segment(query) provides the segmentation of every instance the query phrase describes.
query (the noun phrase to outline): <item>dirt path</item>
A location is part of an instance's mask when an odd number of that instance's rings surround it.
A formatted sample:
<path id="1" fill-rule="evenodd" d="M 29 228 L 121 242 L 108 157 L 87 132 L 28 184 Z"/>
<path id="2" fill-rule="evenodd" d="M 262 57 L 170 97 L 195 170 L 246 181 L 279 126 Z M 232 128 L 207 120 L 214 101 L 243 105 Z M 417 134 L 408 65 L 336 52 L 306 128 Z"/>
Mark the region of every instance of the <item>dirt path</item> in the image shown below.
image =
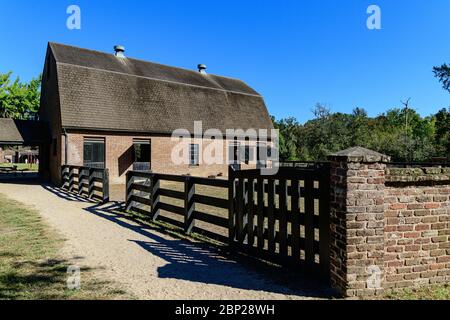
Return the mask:
<path id="1" fill-rule="evenodd" d="M 106 210 L 107 205 L 102 207 L 88 202 L 74 201 L 58 190 L 51 187 L 42 185 L 10 184 L 0 183 L 0 193 L 37 209 L 48 223 L 55 228 L 67 239 L 62 254 L 66 258 L 78 261 L 80 265 L 96 269 L 99 276 L 118 283 L 127 291 L 140 299 L 169 299 L 174 300 L 185 299 L 189 300 L 210 299 L 306 299 L 327 294 L 316 288 L 306 290 L 300 289 L 289 289 L 259 272 L 219 256 L 213 251 L 187 241 L 178 239 L 129 221 Z"/>

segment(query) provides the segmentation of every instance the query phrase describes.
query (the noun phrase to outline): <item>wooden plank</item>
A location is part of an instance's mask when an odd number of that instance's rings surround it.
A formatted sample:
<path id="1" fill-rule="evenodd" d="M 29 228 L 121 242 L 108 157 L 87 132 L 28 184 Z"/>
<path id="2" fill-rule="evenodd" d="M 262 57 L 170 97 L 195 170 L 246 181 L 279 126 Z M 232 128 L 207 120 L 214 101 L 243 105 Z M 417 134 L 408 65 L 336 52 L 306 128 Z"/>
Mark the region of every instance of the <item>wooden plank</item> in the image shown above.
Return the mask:
<path id="1" fill-rule="evenodd" d="M 194 182 L 190 178 L 186 178 L 184 188 L 184 229 L 185 233 L 190 234 L 195 226 L 194 211 L 195 213 L 195 204 L 194 200 L 195 192 L 195 186 Z"/>
<path id="2" fill-rule="evenodd" d="M 160 181 L 156 177 L 156 176 L 152 174 L 150 180 L 151 180 L 151 184 L 152 190 L 150 200 L 151 198 L 151 203 L 152 209 L 151 216 L 152 220 L 156 221 L 160 213 L 160 210 L 158 205 L 160 201 L 159 191 L 160 185 Z"/>
<path id="3" fill-rule="evenodd" d="M 228 174 L 229 182 L 228 191 L 229 206 L 228 209 L 228 243 L 231 247 L 235 239 L 236 232 L 235 227 L 235 214 L 236 192 L 236 182 L 234 173 L 234 169 L 230 166 L 229 165 Z"/>
<path id="4" fill-rule="evenodd" d="M 224 209 L 227 209 L 229 204 L 227 199 L 213 197 L 196 194 L 194 197 L 194 201 L 197 203 L 207 205 Z"/>
<path id="5" fill-rule="evenodd" d="M 129 188 L 130 190 L 134 190 L 143 192 L 147 193 L 151 193 L 151 186 L 144 185 L 140 184 L 132 183 Z"/>
<path id="6" fill-rule="evenodd" d="M 320 266 L 322 275 L 329 281 L 330 265 L 330 167 L 325 167 L 322 171 L 322 175 L 319 184 L 319 188 L 321 192 L 319 203 L 319 242 L 320 246 L 319 251 Z"/>
<path id="7" fill-rule="evenodd" d="M 154 174 L 154 177 L 159 180 L 169 181 L 176 182 L 184 182 L 186 178 L 186 176 L 181 176 L 165 174 Z"/>
<path id="8" fill-rule="evenodd" d="M 133 202 L 135 202 L 146 205 L 151 206 L 152 203 L 150 199 L 141 197 L 136 195 L 131 195 L 129 199 L 130 203 Z"/>
<path id="9" fill-rule="evenodd" d="M 237 231 L 237 241 L 241 244 L 243 244 L 244 236 L 244 232 L 243 228 L 244 220 L 243 222 L 244 216 L 244 184 L 245 180 L 243 178 L 239 178 L 238 180 L 237 189 L 237 195 L 236 199 L 237 203 L 236 227 Z"/>
<path id="10" fill-rule="evenodd" d="M 304 193 L 305 201 L 305 259 L 306 263 L 310 265 L 314 264 L 315 259 L 314 246 L 314 239 L 315 235 L 314 228 L 314 198 L 312 192 L 314 188 L 314 180 L 311 178 L 305 180 L 305 195 Z"/>
<path id="11" fill-rule="evenodd" d="M 247 185 L 248 209 L 247 217 L 248 215 L 247 222 L 247 231 L 246 229 L 248 245 L 253 247 L 255 238 L 253 233 L 254 227 L 254 212 L 255 208 L 254 203 L 254 179 L 250 178 Z"/>
<path id="12" fill-rule="evenodd" d="M 140 178 L 151 179 L 152 177 L 152 173 L 148 173 L 139 171 L 129 171 L 130 174 L 134 177 Z"/>
<path id="13" fill-rule="evenodd" d="M 126 199 L 125 207 L 125 211 L 130 211 L 132 206 L 132 202 L 131 197 L 133 193 L 133 189 L 134 191 L 132 180 L 133 182 L 133 177 L 131 172 L 127 172 L 126 175 L 126 188 L 125 201 Z"/>
<path id="14" fill-rule="evenodd" d="M 228 188 L 229 184 L 228 180 L 220 179 L 212 179 L 197 177 L 191 177 L 193 180 L 195 184 L 208 186 L 224 188 Z"/>
<path id="15" fill-rule="evenodd" d="M 158 190 L 160 196 L 162 196 L 183 200 L 185 199 L 185 193 L 183 192 L 172 190 L 161 188 Z"/>
<path id="16" fill-rule="evenodd" d="M 292 257 L 296 260 L 300 260 L 300 221 L 299 198 L 300 197 L 299 190 L 299 180 L 291 180 L 291 216 L 292 220 L 291 224 L 292 244 Z"/>
<path id="17" fill-rule="evenodd" d="M 274 182 L 276 182 L 271 178 L 269 179 L 268 180 L 267 188 L 268 194 L 268 205 L 267 210 L 264 210 L 267 212 L 268 224 L 268 251 L 274 253 L 275 253 L 276 249 L 275 236 L 275 217 L 274 213 L 275 205 L 275 186 Z"/>
<path id="18" fill-rule="evenodd" d="M 257 246 L 259 249 L 263 249 L 265 245 L 264 234 L 264 205 L 265 207 L 264 200 L 264 180 L 260 175 L 257 181 Z"/>
<path id="19" fill-rule="evenodd" d="M 203 212 L 199 211 L 195 211 L 194 214 L 194 218 L 201 221 L 212 224 L 213 225 L 225 228 L 228 228 L 228 219 L 221 217 L 213 215 Z"/>
<path id="20" fill-rule="evenodd" d="M 108 203 L 110 199 L 109 179 L 109 171 L 108 169 L 104 169 L 103 172 L 103 193 L 102 198 L 103 196 L 102 202 L 104 203 Z"/>
<path id="21" fill-rule="evenodd" d="M 88 198 L 92 199 L 94 195 L 94 174 L 93 176 L 94 171 L 91 167 L 89 170 L 89 179 L 88 184 L 89 182 L 88 194 Z"/>
<path id="22" fill-rule="evenodd" d="M 179 215 L 183 216 L 185 215 L 185 211 L 184 207 L 182 207 L 166 203 L 160 201 L 156 206 L 156 210 L 160 211 L 161 210 L 162 210 L 173 213 Z"/>
<path id="23" fill-rule="evenodd" d="M 288 225 L 287 218 L 287 189 L 286 191 L 287 182 L 284 178 L 279 181 L 279 200 L 280 218 L 279 223 L 280 245 L 280 253 L 282 257 L 287 257 L 288 253 L 288 246 L 287 241 L 288 233 L 287 229 Z"/>

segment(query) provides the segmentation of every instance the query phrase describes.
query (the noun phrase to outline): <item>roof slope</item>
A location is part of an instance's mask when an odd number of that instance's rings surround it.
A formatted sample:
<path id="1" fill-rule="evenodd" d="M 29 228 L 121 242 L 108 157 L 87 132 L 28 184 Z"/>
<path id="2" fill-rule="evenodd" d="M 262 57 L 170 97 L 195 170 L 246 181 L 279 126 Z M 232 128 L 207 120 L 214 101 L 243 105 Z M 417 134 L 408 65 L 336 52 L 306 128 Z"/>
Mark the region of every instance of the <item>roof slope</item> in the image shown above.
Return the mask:
<path id="1" fill-rule="evenodd" d="M 39 121 L 35 121 L 15 120 L 7 118 L 0 118 L 0 144 L 24 145 L 37 145 L 43 143 L 47 143 L 49 139 L 49 135 L 48 128 L 45 124 Z"/>
<path id="2" fill-rule="evenodd" d="M 193 130 L 194 121 L 203 121 L 203 129 L 215 128 L 224 131 L 228 129 L 273 129 L 272 123 L 262 97 L 242 81 L 213 75 L 204 75 L 197 72 L 128 58 L 119 58 L 113 55 L 54 43 L 50 43 L 49 47 L 56 61 L 61 110 L 62 126 L 68 128 L 74 128 L 139 132 L 170 133 L 179 128 Z"/>

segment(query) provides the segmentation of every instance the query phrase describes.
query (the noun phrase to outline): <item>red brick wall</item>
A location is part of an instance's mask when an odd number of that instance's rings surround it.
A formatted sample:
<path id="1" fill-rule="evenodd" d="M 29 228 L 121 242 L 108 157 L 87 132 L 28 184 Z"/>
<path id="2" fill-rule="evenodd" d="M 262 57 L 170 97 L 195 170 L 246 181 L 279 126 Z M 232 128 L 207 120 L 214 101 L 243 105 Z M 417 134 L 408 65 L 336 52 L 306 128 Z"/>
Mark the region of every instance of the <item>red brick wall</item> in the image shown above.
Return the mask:
<path id="1" fill-rule="evenodd" d="M 385 217 L 385 288 L 392 288 L 409 287 L 450 281 L 450 169 L 431 168 L 427 169 L 417 168 L 413 169 L 388 169 L 387 186 L 385 190 L 385 202 L 386 206 Z"/>
<path id="2" fill-rule="evenodd" d="M 228 173 L 228 168 L 227 164 L 214 164 L 212 165 L 202 164 L 196 167 L 191 167 L 185 164 L 179 165 L 173 164 L 171 157 L 172 149 L 179 142 L 175 141 L 171 141 L 171 137 L 141 136 L 109 135 L 103 135 L 86 133 L 82 134 L 78 133 L 68 133 L 68 165 L 83 165 L 83 142 L 85 137 L 100 137 L 105 138 L 106 156 L 106 166 L 110 171 L 110 184 L 125 184 L 125 173 L 132 168 L 132 154 L 130 154 L 130 149 L 133 145 L 133 139 L 147 139 L 151 140 L 151 164 L 153 172 L 180 175 L 187 174 L 204 177 L 221 175 L 226 177 Z M 198 140 L 190 139 L 192 143 L 203 143 L 203 151 L 211 142 L 211 140 Z M 228 143 L 224 143 L 223 150 L 223 155 L 227 157 Z M 251 164 L 247 166 L 243 164 L 243 169 L 254 168 L 256 164 Z M 64 164 L 64 143 L 62 140 L 62 161 Z"/>
<path id="3" fill-rule="evenodd" d="M 411 287 L 450 282 L 450 168 L 386 168 L 389 157 L 361 148 L 352 148 L 330 156 L 331 164 L 331 235 L 330 254 L 331 270 L 331 284 L 345 296 L 370 296 L 382 294 L 388 289 Z"/>

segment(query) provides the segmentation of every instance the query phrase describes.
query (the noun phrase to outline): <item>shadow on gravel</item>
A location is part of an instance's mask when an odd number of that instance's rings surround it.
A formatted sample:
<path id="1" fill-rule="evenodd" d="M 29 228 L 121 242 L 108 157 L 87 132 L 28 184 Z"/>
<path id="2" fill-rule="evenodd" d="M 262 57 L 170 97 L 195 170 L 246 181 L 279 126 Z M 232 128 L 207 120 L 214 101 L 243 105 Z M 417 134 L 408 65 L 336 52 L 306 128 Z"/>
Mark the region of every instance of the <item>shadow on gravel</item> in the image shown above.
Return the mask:
<path id="1" fill-rule="evenodd" d="M 120 213 L 123 204 L 119 202 L 112 202 L 104 205 L 96 203 L 84 210 L 99 217 L 106 219 L 146 237 L 149 241 L 140 241 L 128 240 L 135 243 L 150 253 L 167 261 L 166 265 L 158 269 L 159 278 L 170 278 L 210 284 L 216 284 L 241 289 L 261 291 L 312 298 L 333 298 L 338 296 L 335 291 L 315 278 L 303 273 L 264 263 L 255 259 L 223 252 L 218 248 L 208 244 L 193 242 L 181 238 L 169 231 L 161 227 L 145 225 Z M 63 199 L 70 201 L 93 202 L 59 188 L 43 185 L 45 189 Z M 157 233 L 169 235 L 176 240 L 168 240 Z"/>
<path id="2" fill-rule="evenodd" d="M 332 298 L 337 297 L 336 292 L 328 286 L 307 275 L 264 263 L 255 259 L 221 252 L 218 248 L 211 245 L 189 241 L 181 238 L 168 240 L 158 234 L 169 234 L 173 238 L 177 236 L 159 227 L 153 227 L 142 224 L 117 212 L 122 208 L 122 203 L 117 202 L 104 205 L 97 204 L 85 209 L 89 212 L 133 231 L 148 238 L 148 241 L 139 241 L 129 240 L 137 244 L 150 253 L 167 261 L 166 265 L 158 269 L 159 277 L 184 280 L 204 283 L 221 285 L 241 289 L 261 291 L 312 298 Z"/>

